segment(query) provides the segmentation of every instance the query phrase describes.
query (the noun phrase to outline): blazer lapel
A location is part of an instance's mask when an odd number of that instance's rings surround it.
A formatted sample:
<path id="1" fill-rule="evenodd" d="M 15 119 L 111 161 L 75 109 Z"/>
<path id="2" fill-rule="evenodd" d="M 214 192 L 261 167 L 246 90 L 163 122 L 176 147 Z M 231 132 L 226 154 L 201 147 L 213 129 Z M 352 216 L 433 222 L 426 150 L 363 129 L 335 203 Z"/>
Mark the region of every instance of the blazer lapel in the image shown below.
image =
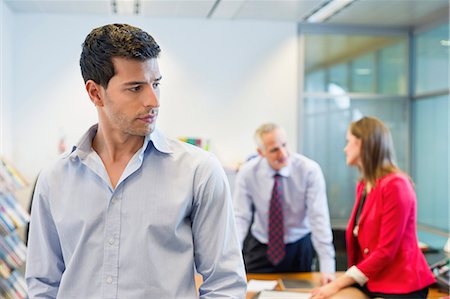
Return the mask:
<path id="1" fill-rule="evenodd" d="M 361 196 L 363 188 L 363 184 L 361 183 L 359 183 L 357 187 L 356 193 L 356 197 L 355 204 L 352 211 L 348 224 L 348 227 L 352 230 L 355 225 L 356 215 L 361 198 Z"/>
<path id="2" fill-rule="evenodd" d="M 366 198 L 363 206 L 362 209 L 359 220 L 359 225 L 361 225 L 364 221 L 369 212 L 374 206 L 372 202 L 373 196 L 375 190 L 373 188 L 366 196 Z M 361 198 L 360 199 L 361 201 Z"/>

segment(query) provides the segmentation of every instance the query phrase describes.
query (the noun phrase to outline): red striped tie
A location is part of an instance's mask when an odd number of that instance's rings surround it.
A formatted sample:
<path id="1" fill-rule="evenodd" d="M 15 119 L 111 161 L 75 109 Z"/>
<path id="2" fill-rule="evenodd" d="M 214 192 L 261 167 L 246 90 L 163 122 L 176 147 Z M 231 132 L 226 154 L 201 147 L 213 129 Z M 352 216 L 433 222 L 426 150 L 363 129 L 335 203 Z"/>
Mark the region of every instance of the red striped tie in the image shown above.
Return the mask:
<path id="1" fill-rule="evenodd" d="M 269 238 L 267 252 L 267 256 L 269 260 L 273 265 L 277 265 L 285 256 L 284 231 L 283 215 L 282 200 L 283 195 L 282 192 L 281 177 L 279 174 L 275 174 L 274 178 L 275 180 L 272 192 L 272 196 L 270 204 L 269 217 Z"/>

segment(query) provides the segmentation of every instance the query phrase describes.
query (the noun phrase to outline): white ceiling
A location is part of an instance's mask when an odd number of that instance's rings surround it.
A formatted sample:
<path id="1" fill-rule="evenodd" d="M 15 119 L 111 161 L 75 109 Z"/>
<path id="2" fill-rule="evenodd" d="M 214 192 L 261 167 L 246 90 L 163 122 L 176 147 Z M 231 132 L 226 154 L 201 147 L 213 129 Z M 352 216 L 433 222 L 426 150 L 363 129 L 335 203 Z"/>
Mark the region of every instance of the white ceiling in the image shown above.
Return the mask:
<path id="1" fill-rule="evenodd" d="M 305 22 L 306 17 L 329 1 L 327 0 L 123 0 L 130 2 L 139 1 L 139 15 L 157 18 L 183 18 L 249 20 L 265 20 L 295 22 Z M 357 0 L 340 11 L 324 22 L 331 24 L 352 24 L 374 26 L 417 26 L 432 21 L 436 16 L 449 15 L 449 0 Z M 0 0 L 5 2 L 15 13 L 56 13 L 79 14 L 113 14 L 113 0 Z"/>
<path id="2" fill-rule="evenodd" d="M 308 16 L 322 6 L 326 4 L 329 0 L 0 0 L 5 2 L 15 13 L 35 13 L 90 14 L 114 15 L 113 2 L 118 1 L 128 2 L 132 7 L 137 1 L 139 5 L 139 15 L 150 18 L 184 18 L 230 20 L 260 20 L 305 23 Z M 449 18 L 449 0 L 356 0 L 349 5 L 339 11 L 324 22 L 328 24 L 393 27 L 419 27 L 424 24 L 431 23 L 436 19 Z M 305 70 L 309 71 L 346 60 L 353 56 L 357 56 L 385 45 L 391 44 L 405 38 L 405 35 L 399 36 L 315 35 L 306 35 L 307 46 L 305 53 Z"/>

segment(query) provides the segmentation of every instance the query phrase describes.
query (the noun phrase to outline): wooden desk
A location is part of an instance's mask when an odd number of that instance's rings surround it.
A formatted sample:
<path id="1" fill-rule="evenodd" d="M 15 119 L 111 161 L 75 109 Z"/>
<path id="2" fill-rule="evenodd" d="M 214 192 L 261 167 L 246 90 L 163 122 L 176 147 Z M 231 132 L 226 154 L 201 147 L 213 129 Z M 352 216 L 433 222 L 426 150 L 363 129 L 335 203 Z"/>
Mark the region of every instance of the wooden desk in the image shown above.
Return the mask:
<path id="1" fill-rule="evenodd" d="M 289 279 L 301 279 L 310 281 L 313 285 L 318 286 L 320 285 L 320 279 L 321 277 L 319 272 L 312 272 L 310 273 L 293 273 L 271 274 L 247 274 L 247 280 L 253 279 L 262 280 L 268 280 Z M 428 297 L 428 299 L 438 299 L 442 297 L 449 296 L 449 293 L 440 292 L 437 288 L 433 286 L 430 290 Z M 201 275 L 196 275 L 196 282 L 198 287 L 202 282 Z M 256 294 L 250 292 L 246 294 L 246 299 L 251 299 Z M 338 276 L 343 274 L 343 272 L 338 272 L 337 274 Z M 276 289 L 280 289 L 279 285 Z"/>
<path id="2" fill-rule="evenodd" d="M 253 279 L 264 280 L 290 279 L 301 279 L 310 281 L 313 285 L 318 286 L 320 285 L 320 279 L 321 277 L 319 272 L 313 272 L 309 273 L 294 273 L 272 274 L 247 274 L 247 280 Z M 431 287 L 427 299 L 437 299 L 443 297 L 450 295 L 447 293 L 440 292 L 435 286 Z M 247 293 L 246 299 L 252 298 L 256 294 L 252 293 Z M 338 276 L 343 274 L 343 272 L 338 272 L 337 275 Z"/>
<path id="3" fill-rule="evenodd" d="M 253 279 L 260 280 L 268 280 L 289 279 L 298 279 L 307 280 L 311 282 L 314 286 L 319 286 L 320 284 L 320 280 L 321 276 L 319 272 L 312 272 L 308 273 L 293 273 L 271 274 L 247 274 L 247 280 Z M 255 293 L 249 292 L 248 292 L 246 296 L 246 299 L 250 299 L 254 297 Z M 278 285 L 276 289 L 281 290 L 280 285 Z M 310 290 L 306 290 L 304 291 L 308 291 Z"/>

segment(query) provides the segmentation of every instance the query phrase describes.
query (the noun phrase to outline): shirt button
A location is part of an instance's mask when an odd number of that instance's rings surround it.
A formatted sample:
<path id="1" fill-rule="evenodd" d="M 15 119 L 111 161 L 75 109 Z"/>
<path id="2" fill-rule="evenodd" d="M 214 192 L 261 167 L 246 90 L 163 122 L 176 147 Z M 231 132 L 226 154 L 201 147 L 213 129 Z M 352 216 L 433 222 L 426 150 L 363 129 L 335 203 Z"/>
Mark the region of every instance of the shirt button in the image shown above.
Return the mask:
<path id="1" fill-rule="evenodd" d="M 113 197 L 111 201 L 112 203 L 113 204 L 117 203 L 118 199 L 114 197 L 114 199 Z"/>
<path id="2" fill-rule="evenodd" d="M 367 248 L 364 249 L 364 254 L 368 254 L 369 253 L 369 249 Z"/>
<path id="3" fill-rule="evenodd" d="M 115 241 L 114 238 L 112 238 L 109 240 L 109 244 L 112 245 L 113 245 Z"/>
<path id="4" fill-rule="evenodd" d="M 108 276 L 106 280 L 107 283 L 110 284 L 111 284 L 113 280 L 111 276 Z"/>

